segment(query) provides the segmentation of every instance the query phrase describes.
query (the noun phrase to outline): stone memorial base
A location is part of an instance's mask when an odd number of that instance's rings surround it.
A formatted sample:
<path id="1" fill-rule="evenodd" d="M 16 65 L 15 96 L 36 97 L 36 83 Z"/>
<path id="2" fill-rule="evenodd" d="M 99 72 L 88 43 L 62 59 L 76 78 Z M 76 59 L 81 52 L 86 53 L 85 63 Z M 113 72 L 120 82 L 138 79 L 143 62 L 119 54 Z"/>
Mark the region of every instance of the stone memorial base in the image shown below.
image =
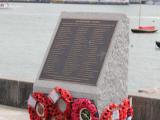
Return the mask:
<path id="1" fill-rule="evenodd" d="M 99 111 L 101 112 L 104 107 L 111 102 L 120 103 L 121 100 L 127 97 L 127 92 L 128 58 L 129 32 L 129 21 L 126 16 L 122 14 L 94 13 L 62 13 L 62 14 L 59 20 L 56 28 L 53 34 L 53 38 L 51 40 L 50 45 L 47 52 L 39 74 L 35 83 L 34 84 L 34 91 L 39 91 L 47 93 L 56 86 L 60 86 L 67 89 L 71 91 L 72 95 L 76 98 L 80 98 L 84 97 L 95 101 Z M 99 31 L 104 32 L 101 28 L 106 27 L 105 34 L 103 34 L 107 36 L 101 36 L 104 41 L 106 40 L 109 42 L 105 45 L 108 47 L 106 52 L 100 52 L 100 59 L 104 57 L 104 61 L 100 61 L 101 66 L 99 71 L 97 68 L 98 73 L 99 73 L 97 78 L 95 84 L 90 84 L 94 81 L 91 79 L 86 79 L 90 81 L 88 83 L 83 79 L 79 81 L 75 76 L 76 73 L 71 76 L 70 77 L 67 71 L 62 74 L 58 76 L 61 72 L 63 67 L 67 70 L 62 64 L 64 61 L 63 61 L 58 68 L 58 63 L 63 59 L 55 60 L 58 61 L 55 65 L 51 62 L 54 61 L 55 63 L 54 57 L 58 59 L 59 55 L 61 55 L 60 58 L 63 58 L 62 54 L 55 52 L 69 44 L 61 42 L 63 41 L 57 40 L 57 36 L 64 37 L 63 40 L 69 40 L 66 38 L 74 39 L 70 35 L 78 34 L 80 33 L 72 33 L 74 32 L 67 33 L 66 32 L 61 25 L 67 26 L 68 24 L 72 25 L 76 25 L 78 23 L 69 23 L 65 24 L 62 20 L 70 20 L 72 21 L 76 19 L 79 23 L 79 21 L 84 22 L 84 24 L 88 23 L 89 25 L 84 25 L 87 27 L 91 24 L 94 25 L 102 21 L 106 22 L 106 24 L 98 24 L 103 26 L 99 28 L 95 28 L 94 27 L 95 31 Z M 72 72 L 72 69 L 77 64 L 69 66 L 71 64 L 73 64 L 75 56 L 72 53 L 73 52 L 78 49 L 74 48 L 77 45 L 81 45 L 78 43 L 73 45 L 69 54 L 73 55 L 65 60 L 72 60 L 65 65 L 68 65 L 70 69 L 67 69 Z M 91 39 L 92 35 L 89 28 L 87 33 L 84 35 L 89 34 L 84 38 L 90 37 L 87 39 Z M 94 39 L 99 40 L 98 37 L 102 34 L 94 33 L 97 35 L 97 39 L 94 37 L 90 40 Z M 86 66 L 91 63 L 83 61 Z M 91 69 L 91 68 L 83 66 L 85 68 L 81 70 Z M 79 37 L 75 37 L 75 41 L 79 39 Z M 94 70 L 88 72 L 88 74 L 92 73 Z M 73 30 L 77 32 L 77 27 Z M 61 30 L 65 33 L 61 35 Z M 64 34 L 69 36 L 65 37 L 63 36 Z M 98 41 L 94 44 L 100 44 Z M 99 54 L 96 52 L 95 57 Z M 93 47 L 93 51 L 97 48 Z M 86 73 L 82 74 L 82 79 L 84 74 L 86 75 Z M 67 29 L 74 29 L 71 27 Z M 80 27 L 79 29 L 85 29 Z M 62 44 L 58 44 L 59 41 Z M 56 47 L 57 44 L 60 47 Z M 97 60 L 96 62 L 93 64 L 97 64 Z M 115 22 L 117 24 L 112 24 Z M 58 49 L 54 49 L 54 47 L 57 48 Z M 63 47 L 60 45 L 64 45 Z M 65 77 L 68 75 L 69 77 Z M 53 56 L 56 55 L 57 57 Z"/>

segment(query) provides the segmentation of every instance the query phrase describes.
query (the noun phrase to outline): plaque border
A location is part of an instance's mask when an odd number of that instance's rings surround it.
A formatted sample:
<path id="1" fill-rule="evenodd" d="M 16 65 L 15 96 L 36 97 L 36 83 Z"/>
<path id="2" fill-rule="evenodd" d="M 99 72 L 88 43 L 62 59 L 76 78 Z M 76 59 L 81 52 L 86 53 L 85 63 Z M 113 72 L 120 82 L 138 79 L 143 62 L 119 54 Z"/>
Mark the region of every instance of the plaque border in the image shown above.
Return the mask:
<path id="1" fill-rule="evenodd" d="M 54 39 L 56 35 L 60 24 L 62 19 L 77 19 L 92 20 L 102 20 L 111 21 L 115 21 L 117 22 L 115 26 L 115 28 L 113 34 L 111 38 L 111 40 L 109 44 L 108 50 L 106 51 L 108 51 L 110 47 L 110 45 L 114 36 L 116 30 L 118 26 L 119 20 L 120 19 L 116 17 L 115 19 L 111 18 L 113 19 L 109 19 L 109 17 L 105 18 L 107 17 L 101 18 L 102 17 L 98 18 L 95 14 L 94 16 L 93 13 L 88 12 L 85 14 L 82 12 L 81 11 L 79 15 L 78 12 L 62 12 L 59 16 L 58 20 L 57 18 L 57 23 L 55 27 L 54 32 L 53 31 L 52 36 L 49 43 L 46 51 L 41 65 L 40 64 L 40 68 L 37 75 L 36 80 L 41 81 L 50 81 L 50 82 L 54 81 L 58 81 L 66 83 L 70 83 L 67 81 L 63 81 L 65 80 L 59 81 L 61 80 L 47 79 L 40 79 L 41 74 L 47 58 L 50 50 L 54 41 Z M 103 61 L 101 69 L 98 76 L 97 81 L 95 85 L 91 84 L 82 83 L 78 82 L 79 83 L 75 82 L 72 81 L 73 84 L 76 84 L 88 86 L 97 86 L 99 78 L 101 75 L 102 69 L 103 71 L 103 66 L 107 56 L 107 52 L 106 53 L 106 54 L 104 58 L 104 61 Z M 106 13 L 96 13 L 99 14 L 103 14 L 103 15 Z M 87 16 L 87 14 L 91 14 L 91 16 Z M 72 16 L 67 16 L 70 14 Z M 82 15 L 82 16 L 80 15 L 81 13 Z M 117 15 L 119 15 L 118 13 Z"/>

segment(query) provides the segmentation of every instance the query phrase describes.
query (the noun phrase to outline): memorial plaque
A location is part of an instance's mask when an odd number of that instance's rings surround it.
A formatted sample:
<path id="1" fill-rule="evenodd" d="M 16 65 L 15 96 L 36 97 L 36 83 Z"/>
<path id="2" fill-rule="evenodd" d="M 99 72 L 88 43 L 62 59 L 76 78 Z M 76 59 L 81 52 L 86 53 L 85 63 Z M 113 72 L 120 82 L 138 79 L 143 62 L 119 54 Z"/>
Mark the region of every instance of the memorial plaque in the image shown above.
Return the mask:
<path id="1" fill-rule="evenodd" d="M 56 34 L 53 42 L 49 51 L 48 56 L 46 60 L 39 78 L 41 80 L 54 80 L 67 81 L 91 85 L 96 85 L 99 76 L 104 60 L 106 54 L 117 23 L 117 21 L 103 20 L 99 20 L 77 19 L 66 19 L 66 18 L 61 20 L 59 27 Z"/>

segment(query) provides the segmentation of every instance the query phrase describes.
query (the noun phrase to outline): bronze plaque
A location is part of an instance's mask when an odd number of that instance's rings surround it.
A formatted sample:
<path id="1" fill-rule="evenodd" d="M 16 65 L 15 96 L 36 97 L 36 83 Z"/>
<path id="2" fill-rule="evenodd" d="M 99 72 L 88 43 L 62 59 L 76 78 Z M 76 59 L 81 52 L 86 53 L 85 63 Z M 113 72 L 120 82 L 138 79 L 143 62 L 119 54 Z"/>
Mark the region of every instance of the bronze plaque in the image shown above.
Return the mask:
<path id="1" fill-rule="evenodd" d="M 40 80 L 57 80 L 64 81 L 73 82 L 90 85 L 96 85 L 99 76 L 104 60 L 106 54 L 111 40 L 117 23 L 117 21 L 94 20 L 78 19 L 62 19 L 51 47 L 44 65 L 40 76 Z"/>

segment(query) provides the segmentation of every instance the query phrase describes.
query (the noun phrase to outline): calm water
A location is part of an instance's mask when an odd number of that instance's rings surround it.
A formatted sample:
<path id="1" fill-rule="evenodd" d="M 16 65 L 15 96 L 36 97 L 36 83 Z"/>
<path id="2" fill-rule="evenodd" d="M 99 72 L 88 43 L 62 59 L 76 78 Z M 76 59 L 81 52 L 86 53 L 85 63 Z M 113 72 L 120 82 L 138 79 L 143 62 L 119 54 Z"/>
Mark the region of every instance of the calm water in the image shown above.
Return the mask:
<path id="1" fill-rule="evenodd" d="M 122 6 L 92 5 L 75 5 L 53 4 L 17 4 L 10 4 L 10 9 L 0 10 L 0 73 L 0 77 L 3 78 L 16 79 L 26 81 L 34 82 L 37 76 L 43 57 L 52 35 L 53 30 L 55 26 L 61 11 L 67 11 L 96 12 L 110 12 L 123 13 L 127 14 L 130 19 L 130 28 L 135 27 L 138 23 L 138 10 L 139 6 L 135 5 Z M 141 88 L 155 88 L 160 87 L 160 50 L 155 47 L 155 41 L 158 40 L 160 41 L 160 32 L 153 34 L 134 34 L 130 32 L 129 58 L 129 73 L 128 78 L 129 80 L 128 85 L 129 91 L 135 91 Z M 160 6 L 142 6 L 142 25 L 154 25 L 160 29 Z"/>
<path id="2" fill-rule="evenodd" d="M 129 63 L 130 61 L 129 68 L 129 89 L 133 91 L 136 89 L 143 88 L 160 88 L 160 49 L 156 48 L 155 43 L 155 41 L 160 41 L 160 33 L 158 32 L 154 34 L 134 34 L 130 33 L 130 52 Z M 160 19 L 158 18 L 153 20 L 152 18 L 148 18 L 148 19 L 143 21 L 142 23 L 148 25 L 150 24 L 155 25 L 159 28 L 160 24 Z"/>

